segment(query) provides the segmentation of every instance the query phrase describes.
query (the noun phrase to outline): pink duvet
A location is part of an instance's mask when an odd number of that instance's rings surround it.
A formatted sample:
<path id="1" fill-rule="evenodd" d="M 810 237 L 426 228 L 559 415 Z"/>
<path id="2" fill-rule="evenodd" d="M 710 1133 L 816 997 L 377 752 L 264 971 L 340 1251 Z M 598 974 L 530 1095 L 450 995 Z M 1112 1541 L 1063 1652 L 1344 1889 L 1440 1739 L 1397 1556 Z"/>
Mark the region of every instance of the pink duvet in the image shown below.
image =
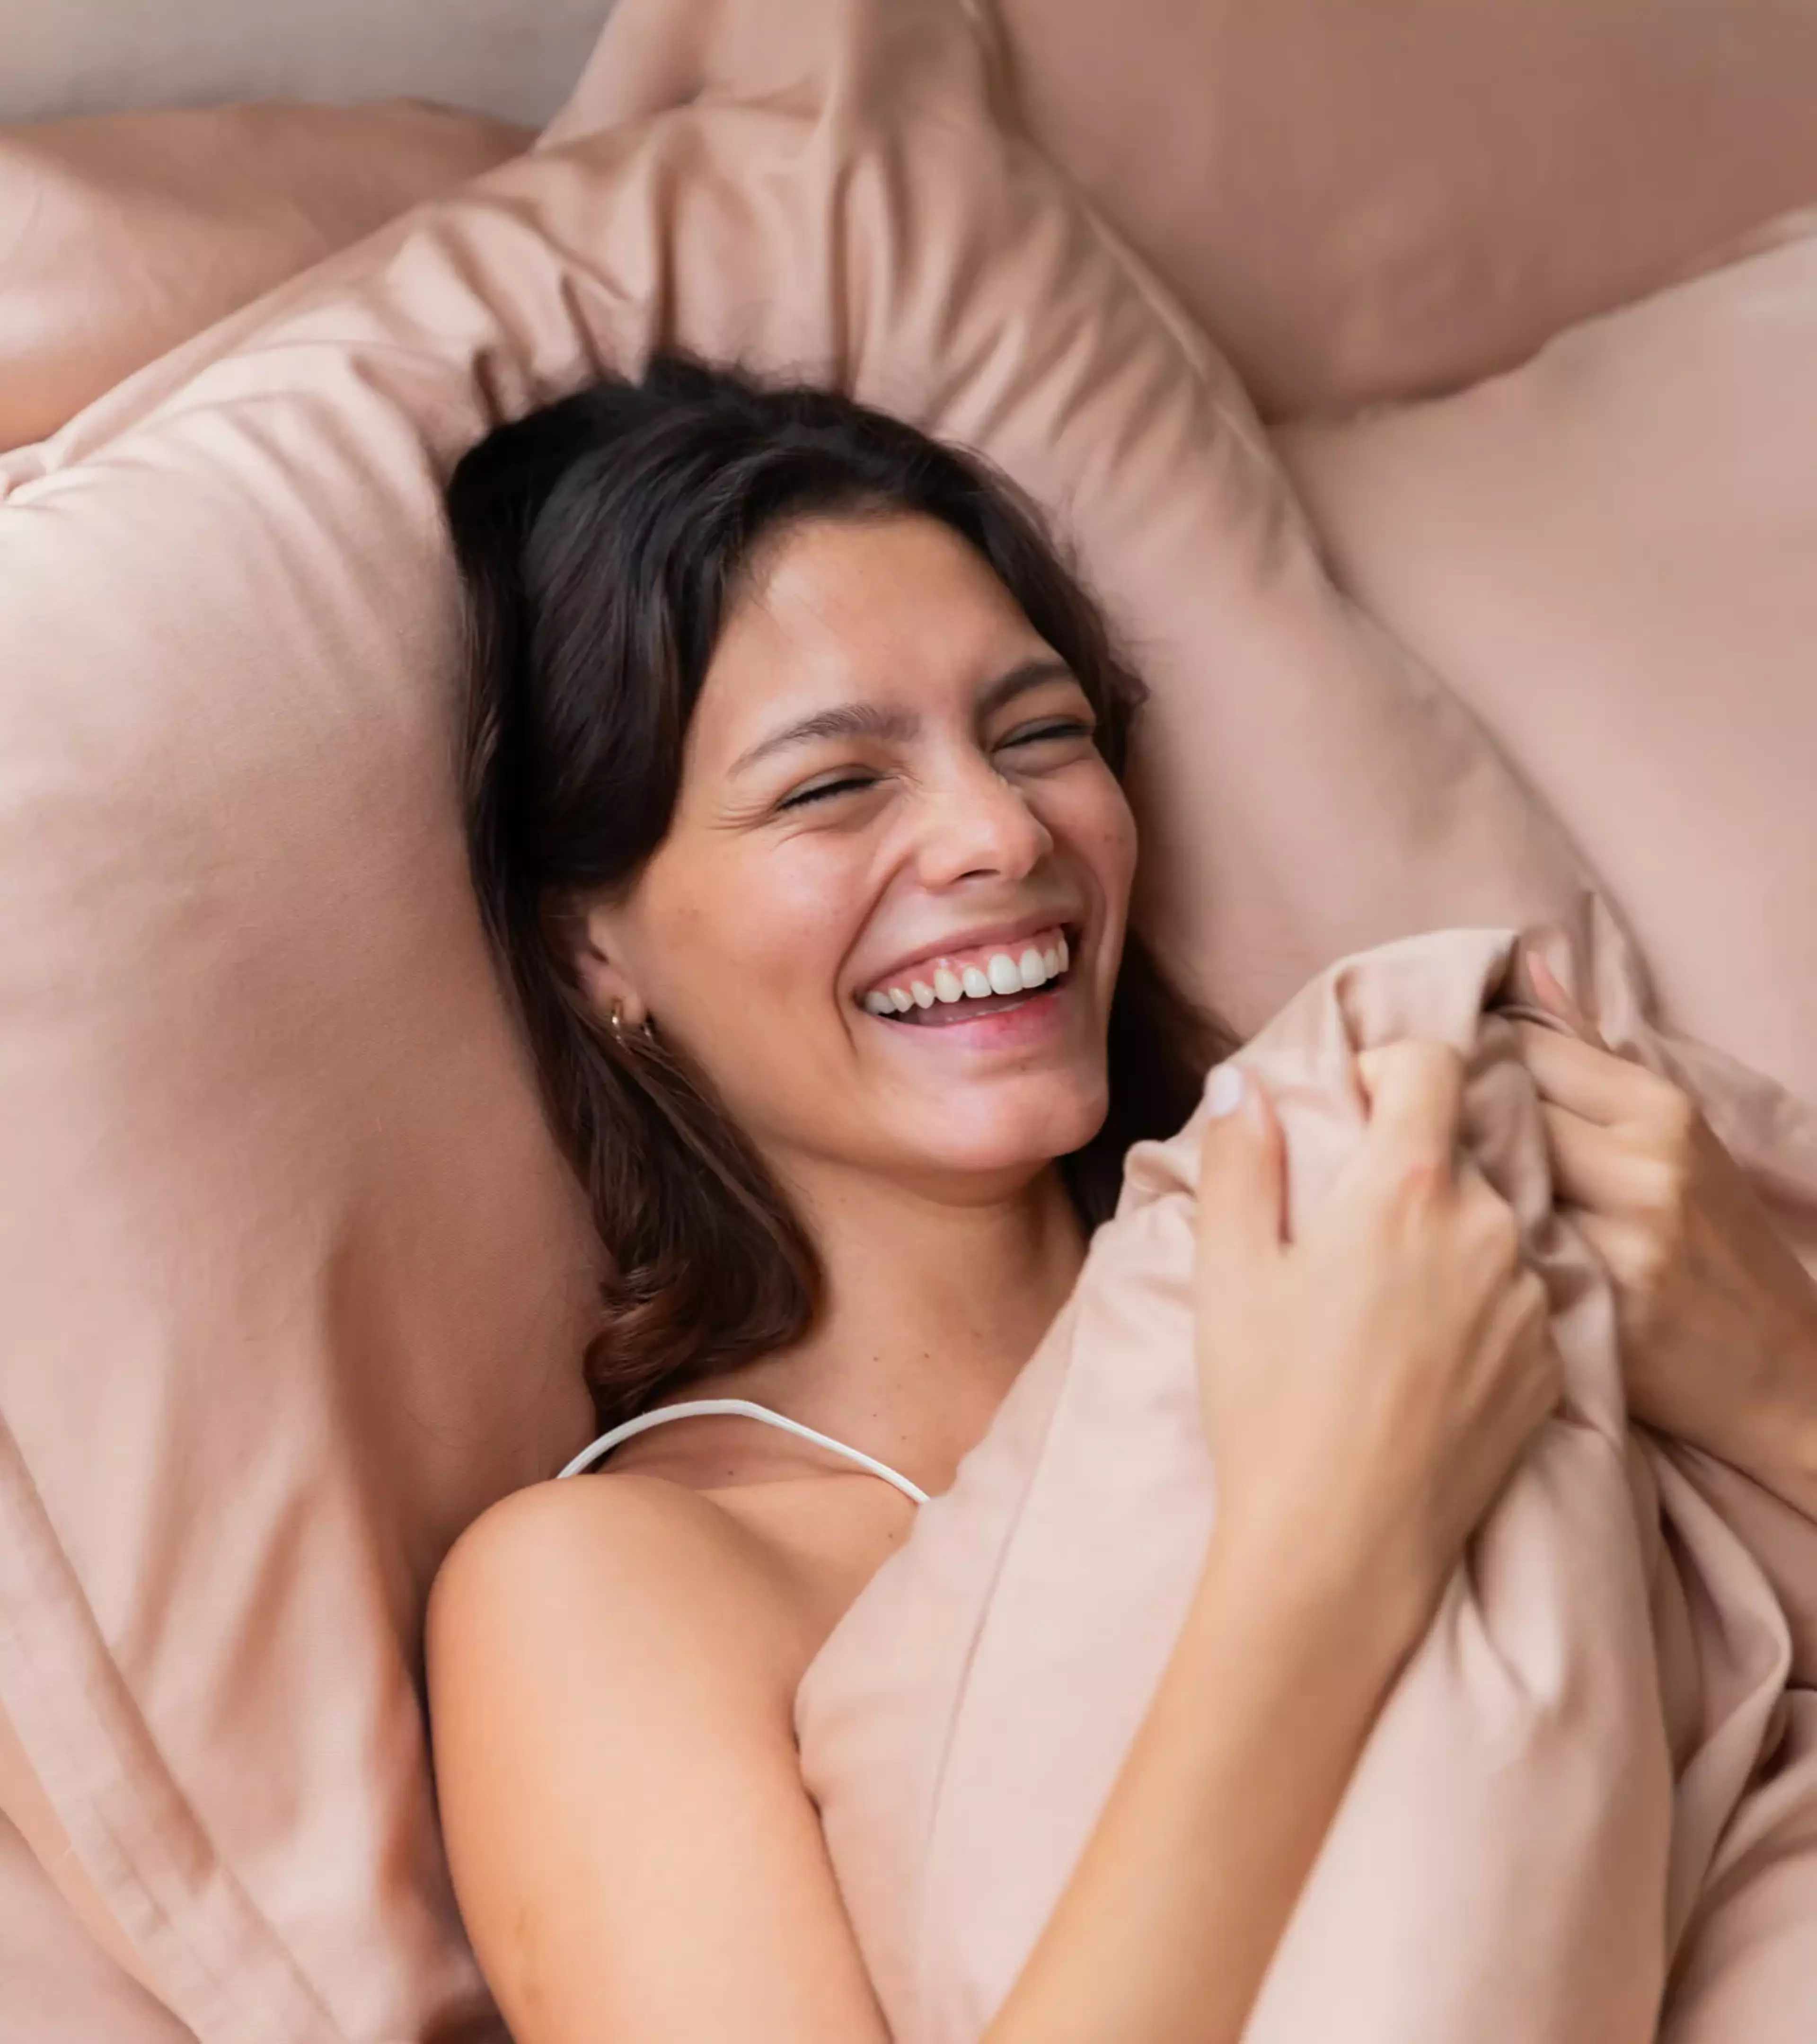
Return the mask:
<path id="1" fill-rule="evenodd" d="M 1542 1122 L 1510 1018 L 1558 1022 L 1533 1002 L 1512 929 L 1455 928 L 1351 955 L 1321 974 L 1239 1054 L 1276 1100 L 1289 1146 L 1291 1225 L 1316 1204 L 1364 1123 L 1351 1051 L 1410 1032 L 1444 1038 L 1467 1053 L 1464 1145 L 1521 1216 L 1526 1254 L 1546 1278 L 1568 1393 L 1471 1549 L 1384 1711 L 1246 2034 L 1259 2044 L 1804 2044 L 1817 2034 L 1817 1529 L 1731 1470 L 1627 1424 L 1608 1281 L 1587 1244 L 1552 1204 Z M 840 1882 L 895 2035 L 905 2044 L 958 2044 L 978 2034 L 1012 1981 L 1070 1873 L 1170 1650 L 1212 1521 L 1211 1464 L 1200 1432 L 1189 1314 L 1197 1120 L 1177 1136 L 1132 1152 L 1119 1215 L 1098 1234 L 1073 1298 L 947 1493 L 933 1500 L 809 1669 L 797 1702 L 801 1749 Z M 1622 936 L 1589 894 L 1575 920 L 1543 932 L 1548 955 L 1613 1047 L 1688 1085 L 1817 1268 L 1817 1116 L 1768 1080 L 1650 1024 Z"/>

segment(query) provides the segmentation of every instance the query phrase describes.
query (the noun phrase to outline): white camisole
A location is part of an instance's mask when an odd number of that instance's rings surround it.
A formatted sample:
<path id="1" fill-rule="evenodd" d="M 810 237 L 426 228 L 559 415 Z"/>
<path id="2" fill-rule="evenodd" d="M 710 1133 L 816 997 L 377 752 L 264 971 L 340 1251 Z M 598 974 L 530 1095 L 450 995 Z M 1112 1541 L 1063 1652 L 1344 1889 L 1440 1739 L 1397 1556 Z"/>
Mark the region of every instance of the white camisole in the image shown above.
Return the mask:
<path id="1" fill-rule="evenodd" d="M 661 1424 L 694 1415 L 740 1414 L 778 1427 L 845 1457 L 889 1482 L 919 1504 L 928 1502 L 928 1494 L 905 1477 L 873 1457 L 755 1402 L 732 1398 L 682 1401 L 652 1409 L 616 1427 L 596 1439 L 558 1473 L 560 1478 L 578 1474 L 595 1464 L 621 1442 Z"/>

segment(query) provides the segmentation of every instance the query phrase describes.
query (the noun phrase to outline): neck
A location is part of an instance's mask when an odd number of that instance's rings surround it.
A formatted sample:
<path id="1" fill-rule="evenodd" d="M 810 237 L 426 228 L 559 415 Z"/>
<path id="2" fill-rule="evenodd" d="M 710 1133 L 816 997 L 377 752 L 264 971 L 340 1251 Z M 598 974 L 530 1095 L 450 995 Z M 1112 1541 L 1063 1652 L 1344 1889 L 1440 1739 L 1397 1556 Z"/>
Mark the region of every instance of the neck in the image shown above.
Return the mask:
<path id="1" fill-rule="evenodd" d="M 826 1282 L 823 1312 L 804 1342 L 738 1373 L 713 1389 L 784 1406 L 793 1417 L 898 1463 L 933 1489 L 945 1489 L 960 1458 L 977 1440 L 1069 1293 L 1084 1256 L 1085 1235 L 1057 1168 L 1050 1166 L 1033 1181 L 996 1197 L 962 1204 L 851 1174 L 794 1175 L 792 1186 L 820 1252 Z"/>

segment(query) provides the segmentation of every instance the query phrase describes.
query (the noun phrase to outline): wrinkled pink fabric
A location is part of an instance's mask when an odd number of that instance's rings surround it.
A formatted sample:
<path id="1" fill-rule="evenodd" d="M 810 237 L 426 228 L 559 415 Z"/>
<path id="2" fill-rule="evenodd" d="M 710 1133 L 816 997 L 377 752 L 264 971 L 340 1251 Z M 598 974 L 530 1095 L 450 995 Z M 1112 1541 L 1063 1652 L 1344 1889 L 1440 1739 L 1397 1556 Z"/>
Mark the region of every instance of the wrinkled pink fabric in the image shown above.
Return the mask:
<path id="1" fill-rule="evenodd" d="M 1233 363 L 1266 416 L 1336 413 L 1462 386 L 1519 362 L 1559 329 L 1658 286 L 1715 244 L 1817 194 L 1817 10 L 1788 0 L 979 0 L 1005 45 L 1005 111 L 1144 258 Z M 573 111 L 587 125 L 617 57 L 608 44 Z"/>
<path id="2" fill-rule="evenodd" d="M 1817 1529 L 1731 1470 L 1627 1425 L 1611 1290 L 1593 1252 L 1552 1203 L 1544 1125 L 1511 1019 L 1560 1024 L 1535 1001 L 1512 930 L 1454 928 L 1405 939 L 1330 966 L 1236 1055 L 1275 1101 L 1288 1141 L 1289 1231 L 1303 1225 L 1365 1125 L 1352 1052 L 1412 1034 L 1445 1039 L 1466 1055 L 1462 1151 L 1515 1208 L 1527 1259 L 1546 1278 L 1567 1391 L 1454 1574 L 1427 1635 L 1393 1689 L 1266 1984 L 1245 2044 L 1807 2044 L 1817 2006 Z M 900 2044 L 961 2044 L 977 2037 L 1012 1984 L 1077 1861 L 1170 1654 L 1205 1550 L 1216 1504 L 1197 1395 L 1192 1331 L 1193 1201 L 1200 1116 L 1177 1136 L 1132 1151 L 1117 1216 L 1097 1234 L 1073 1297 L 948 1490 L 922 1508 L 910 1538 L 862 1592 L 803 1678 L 796 1710 L 803 1766 L 867 1961 Z M 1589 896 L 1572 918 L 1532 933 L 1613 1047 L 1696 1089 L 1719 1132 L 1773 1194 L 1807 1263 L 1817 1269 L 1817 1114 L 1742 1067 L 1659 1032 L 1643 1012 L 1621 936 Z"/>
<path id="3" fill-rule="evenodd" d="M 125 113 L 0 128 L 0 449 L 47 436 L 129 373 L 411 206 L 521 152 L 532 138 L 528 131 L 477 115 L 406 101 L 344 108 L 280 102 Z"/>
<path id="4" fill-rule="evenodd" d="M 1731 264 L 1559 337 L 1520 370 L 1450 399 L 1285 432 L 1277 438 L 1339 580 L 1395 636 L 1428 660 L 1563 824 L 1624 916 L 1674 1028 L 1719 1044 L 1808 1100 L 1817 1100 L 1817 846 L 1786 819 L 1809 812 L 1817 724 L 1810 651 L 1817 637 L 1817 498 L 1808 452 L 1817 436 L 1817 220 L 1783 221 L 1768 244 Z"/>

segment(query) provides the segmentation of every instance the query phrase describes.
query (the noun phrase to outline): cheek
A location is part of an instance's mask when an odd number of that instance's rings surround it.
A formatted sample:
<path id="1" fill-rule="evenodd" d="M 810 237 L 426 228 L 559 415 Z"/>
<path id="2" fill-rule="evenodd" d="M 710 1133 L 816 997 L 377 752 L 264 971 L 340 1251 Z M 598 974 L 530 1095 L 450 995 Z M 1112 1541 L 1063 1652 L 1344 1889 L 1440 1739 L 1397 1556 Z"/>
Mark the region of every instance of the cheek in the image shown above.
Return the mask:
<path id="1" fill-rule="evenodd" d="M 647 893 L 649 1001 L 659 1025 L 670 1028 L 728 1089 L 737 1091 L 737 1068 L 765 1062 L 768 1051 L 795 1044 L 816 1010 L 823 1021 L 837 1019 L 828 997 L 862 920 L 862 877 L 849 851 L 826 840 L 801 840 L 755 850 L 747 843 L 662 878 Z"/>
<path id="2" fill-rule="evenodd" d="M 1051 786 L 1043 820 L 1066 856 L 1089 874 L 1102 903 L 1109 935 L 1120 932 L 1127 912 L 1136 863 L 1137 832 L 1134 816 L 1123 790 L 1101 762 Z"/>

